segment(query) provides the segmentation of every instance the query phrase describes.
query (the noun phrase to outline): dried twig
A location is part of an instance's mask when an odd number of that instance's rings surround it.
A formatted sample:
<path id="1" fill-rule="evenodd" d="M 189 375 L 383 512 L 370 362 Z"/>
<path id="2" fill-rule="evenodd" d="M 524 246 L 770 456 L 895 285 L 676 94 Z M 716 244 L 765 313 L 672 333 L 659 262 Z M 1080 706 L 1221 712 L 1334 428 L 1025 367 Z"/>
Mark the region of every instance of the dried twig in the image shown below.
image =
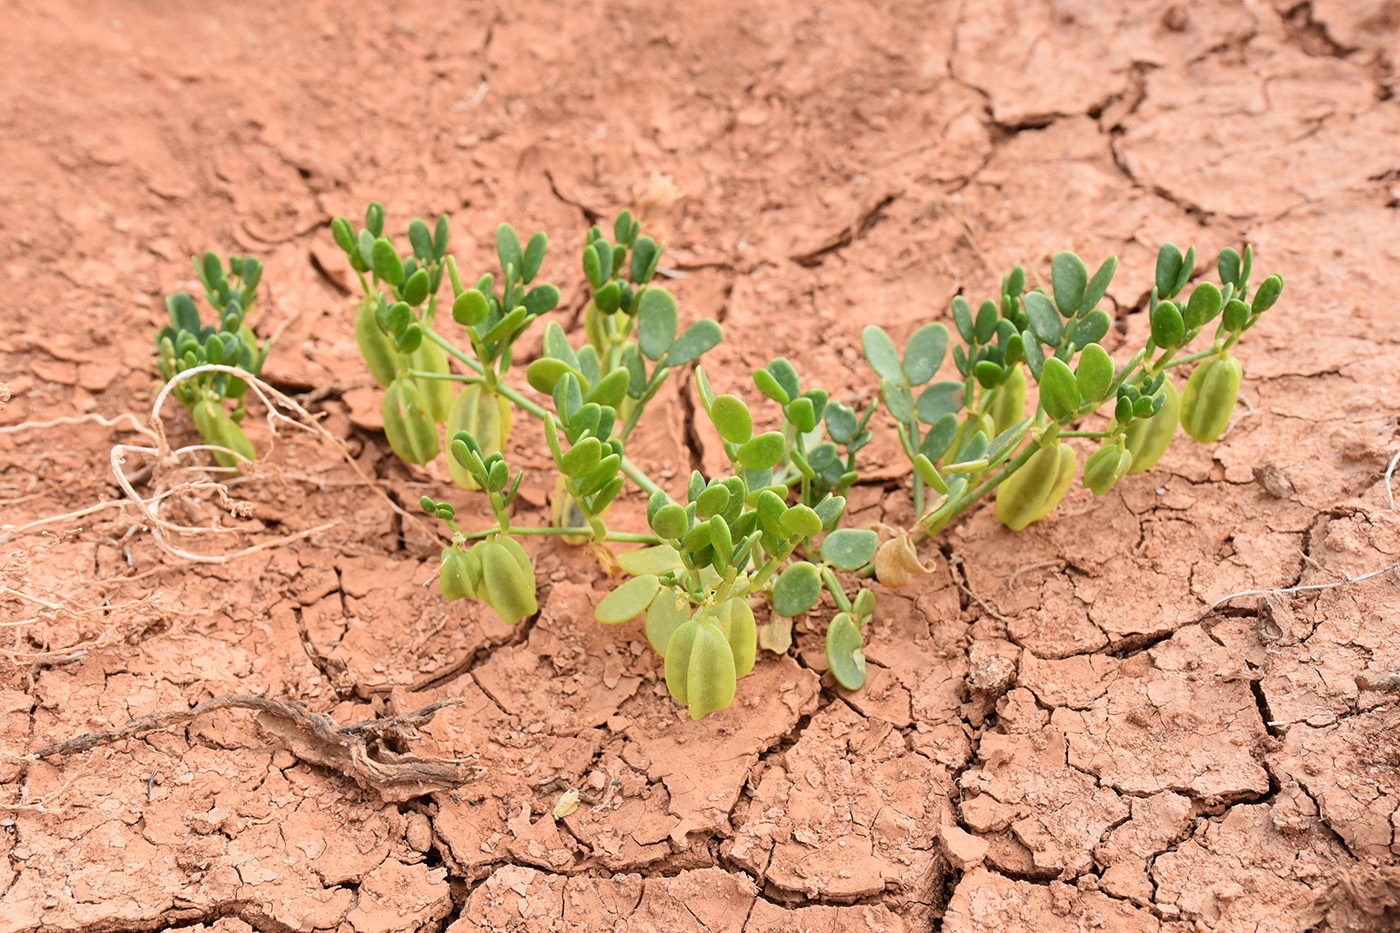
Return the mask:
<path id="1" fill-rule="evenodd" d="M 1285 588 L 1249 590 L 1235 593 L 1223 597 L 1212 604 L 1210 609 L 1214 610 L 1223 604 L 1240 597 L 1261 596 L 1280 594 L 1288 594 L 1337 588 L 1361 582 L 1400 568 L 1400 562 L 1396 562 L 1377 570 L 1357 576 L 1348 576 L 1343 580 L 1330 583 L 1303 585 Z"/>
<path id="2" fill-rule="evenodd" d="M 950 552 L 947 559 L 951 567 L 955 568 L 957 572 L 950 575 L 956 586 L 971 599 L 981 606 L 983 610 L 998 621 L 1005 623 L 1009 621 L 996 605 L 978 595 L 965 580 L 966 575 L 964 562 L 960 556 L 954 552 Z"/>
<path id="3" fill-rule="evenodd" d="M 243 378 L 268 410 L 267 421 L 275 438 L 279 421 L 317 435 L 336 449 L 366 485 L 430 539 L 436 538 L 436 531 L 423 523 L 419 517 L 401 508 L 382 488 L 375 479 L 366 473 L 340 440 L 322 427 L 318 419 L 296 401 L 247 371 L 237 367 L 207 364 L 189 369 L 175 375 L 163 388 L 154 402 L 151 419 L 158 440 L 156 448 L 117 444 L 111 451 L 112 469 L 118 483 L 150 524 L 155 541 L 166 552 L 186 560 L 205 563 L 224 563 L 255 552 L 305 538 L 334 526 L 335 521 L 224 555 L 199 554 L 177 547 L 165 535 L 200 533 L 217 530 L 212 528 L 189 528 L 175 525 L 161 518 L 148 500 L 142 498 L 126 478 L 121 466 L 129 453 L 155 456 L 162 462 L 175 461 L 196 450 L 226 450 L 209 445 L 193 445 L 172 451 L 165 440 L 161 411 L 173 388 L 182 381 L 206 372 L 219 372 Z M 295 419 L 281 413 L 278 406 L 297 415 Z"/>
<path id="4" fill-rule="evenodd" d="M 96 414 L 89 414 L 81 416 L 66 417 L 36 422 L 25 422 L 14 425 L 0 427 L 0 434 L 18 433 L 24 431 L 94 423 L 106 427 L 117 428 L 128 422 L 126 429 L 146 436 L 155 444 L 160 438 L 149 428 L 139 423 L 135 416 L 127 411 L 112 419 Z"/>
<path id="5" fill-rule="evenodd" d="M 1020 566 L 1009 577 L 1006 584 L 1008 591 L 1014 591 L 1017 587 L 1018 580 L 1022 575 L 1036 571 L 1066 565 L 1067 563 L 1062 557 Z"/>
<path id="6" fill-rule="evenodd" d="M 857 212 L 849 224 L 827 236 L 815 245 L 792 254 L 789 258 L 803 266 L 818 265 L 826 254 L 847 246 L 866 233 L 875 224 L 883 210 L 903 194 L 903 189 L 895 188 L 881 189 L 879 195 L 867 201 Z"/>
<path id="7" fill-rule="evenodd" d="M 1397 452 L 1394 457 L 1390 460 L 1384 475 L 1385 482 L 1389 506 L 1391 510 L 1395 510 L 1395 503 L 1392 485 L 1392 478 L 1398 462 L 1400 464 L 1400 452 Z"/>
<path id="8" fill-rule="evenodd" d="M 459 699 L 444 700 L 404 715 L 344 725 L 295 703 L 254 695 L 223 695 L 186 709 L 162 711 L 134 718 L 118 728 L 80 735 L 33 751 L 25 758 L 34 760 L 72 754 L 184 724 L 210 712 L 223 709 L 250 709 L 260 712 L 259 723 L 268 732 L 285 740 L 293 753 L 306 762 L 342 771 L 362 786 L 376 790 L 387 800 L 403 800 L 436 790 L 456 787 L 480 775 L 480 769 L 463 760 L 399 755 L 380 748 L 373 758 L 365 737 L 378 738 L 393 729 L 427 723 L 438 710 L 465 702 Z"/>

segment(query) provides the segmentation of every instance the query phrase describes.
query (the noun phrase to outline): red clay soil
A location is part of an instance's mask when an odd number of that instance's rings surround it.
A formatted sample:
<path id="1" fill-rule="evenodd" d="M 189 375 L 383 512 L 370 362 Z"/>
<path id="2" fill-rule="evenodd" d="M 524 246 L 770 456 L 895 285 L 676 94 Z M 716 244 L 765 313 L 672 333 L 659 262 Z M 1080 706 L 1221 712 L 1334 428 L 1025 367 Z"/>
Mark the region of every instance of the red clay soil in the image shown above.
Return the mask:
<path id="1" fill-rule="evenodd" d="M 1394 98 L 1400 13 L 1396 0 L 905 3 L 608 3 L 190 4 L 15 1 L 6 5 L 0 84 L 0 377 L 12 394 L 0 426 L 0 933 L 15 931 L 877 931 L 1374 931 L 1399 924 L 1400 740 L 1397 735 L 1400 521 L 1382 474 L 1396 449 L 1400 366 L 1400 103 Z M 1240 346 L 1246 381 L 1233 425 L 1216 445 L 1179 440 L 1158 467 L 1099 498 L 1078 491 L 1049 519 L 1014 537 L 981 508 L 923 548 L 936 571 L 903 591 L 884 591 L 868 640 L 870 686 L 848 694 L 824 672 L 825 605 L 799 622 L 786 655 L 765 654 L 731 709 L 693 724 L 671 699 L 638 626 L 598 627 L 591 608 L 610 585 L 589 555 L 558 542 L 537 547 L 541 614 L 511 630 L 478 605 L 445 604 L 431 585 L 438 544 L 316 436 L 289 432 L 228 495 L 188 486 L 161 503 L 163 520 L 225 529 L 179 540 L 185 550 L 215 556 L 330 526 L 222 563 L 172 558 L 115 483 L 108 451 L 140 438 L 157 387 L 151 343 L 168 293 L 195 285 L 188 257 L 209 248 L 267 260 L 257 331 L 283 330 L 268 378 L 311 408 L 399 504 L 426 493 L 472 507 L 439 466 L 411 470 L 392 458 L 378 423 L 378 390 L 355 352 L 346 271 L 327 224 L 377 198 L 397 231 L 414 215 L 453 214 L 453 251 L 467 270 L 491 268 L 496 223 L 553 233 L 546 273 L 564 289 L 563 322 L 580 321 L 577 252 L 588 224 L 631 206 L 664 235 L 683 317 L 719 317 L 728 339 L 705 363 L 716 385 L 752 398 L 750 371 L 781 353 L 838 396 L 874 397 L 858 331 L 879 320 L 901 340 L 963 290 L 980 299 L 1017 263 L 1044 284 L 1054 251 L 1120 257 L 1110 351 L 1146 336 L 1145 296 L 1159 242 L 1196 243 L 1204 275 L 1225 246 L 1254 243 L 1260 270 L 1286 275 L 1284 301 Z M 668 485 L 723 454 L 673 391 L 639 429 L 631 455 Z M 911 519 L 898 449 L 885 432 L 851 498 L 854 523 Z M 233 693 L 278 701 L 259 710 L 225 707 L 88 749 L 36 760 L 41 746 Z M 521 505 L 527 520 L 544 515 L 552 479 L 537 426 L 522 418 L 510 454 L 530 470 Z M 204 475 L 131 457 L 122 467 L 147 497 Z M 175 444 L 195 442 L 178 407 L 166 421 Z M 435 715 L 347 729 L 445 702 Z M 583 803 L 556 822 L 555 803 L 572 788 Z M 615 512 L 637 517 L 635 492 Z"/>

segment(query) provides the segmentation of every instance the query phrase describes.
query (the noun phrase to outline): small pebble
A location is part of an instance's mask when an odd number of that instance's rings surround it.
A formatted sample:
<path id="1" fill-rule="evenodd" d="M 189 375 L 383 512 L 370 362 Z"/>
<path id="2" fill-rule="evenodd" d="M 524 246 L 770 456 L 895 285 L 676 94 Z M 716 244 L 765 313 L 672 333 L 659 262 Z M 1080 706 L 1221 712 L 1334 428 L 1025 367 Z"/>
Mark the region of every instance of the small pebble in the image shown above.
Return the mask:
<path id="1" fill-rule="evenodd" d="M 415 851 L 422 853 L 428 852 L 432 844 L 432 835 L 431 826 L 426 816 L 419 812 L 411 812 L 408 816 L 405 836 L 408 846 Z"/>

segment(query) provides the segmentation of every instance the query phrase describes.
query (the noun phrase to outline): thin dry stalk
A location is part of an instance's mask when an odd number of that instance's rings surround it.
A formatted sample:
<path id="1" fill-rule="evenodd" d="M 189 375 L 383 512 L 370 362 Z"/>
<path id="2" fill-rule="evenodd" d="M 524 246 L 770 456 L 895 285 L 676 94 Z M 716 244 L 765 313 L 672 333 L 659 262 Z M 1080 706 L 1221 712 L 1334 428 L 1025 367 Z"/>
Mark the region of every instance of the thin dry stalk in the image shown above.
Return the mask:
<path id="1" fill-rule="evenodd" d="M 99 746 L 136 738 L 151 732 L 183 725 L 209 712 L 226 709 L 249 709 L 264 714 L 258 721 L 269 732 L 284 739 L 298 757 L 313 764 L 334 768 L 390 800 L 407 799 L 433 790 L 455 787 L 479 776 L 481 770 L 464 760 L 401 755 L 377 747 L 372 758 L 369 744 L 399 730 L 427 724 L 439 709 L 463 704 L 462 699 L 446 699 L 406 714 L 342 725 L 299 704 L 256 695 L 220 695 L 188 709 L 161 711 L 133 718 L 118 728 L 79 735 L 64 741 L 39 748 L 24 757 L 28 761 L 74 754 Z"/>
<path id="2" fill-rule="evenodd" d="M 151 423 L 158 442 L 154 448 L 117 444 L 111 451 L 112 469 L 118 483 L 149 524 L 158 546 L 173 556 L 199 563 L 225 563 L 250 554 L 311 536 L 339 524 L 332 522 L 226 554 L 218 555 L 199 554 L 177 546 L 166 536 L 227 531 L 216 526 L 195 528 L 176 525 L 160 517 L 152 499 L 143 499 L 136 491 L 121 468 L 128 454 L 154 455 L 160 462 L 178 464 L 183 457 L 196 450 L 215 450 L 238 454 L 212 445 L 194 445 L 171 451 L 165 438 L 161 412 L 168 397 L 180 382 L 208 372 L 219 372 L 243 378 L 268 410 L 267 420 L 273 437 L 277 437 L 277 424 L 281 422 L 316 435 L 336 449 L 364 483 L 401 515 L 431 539 L 438 536 L 436 531 L 402 508 L 360 466 L 341 441 L 322 427 L 318 419 L 296 401 L 247 371 L 237 367 L 208 364 L 177 373 L 162 389 L 153 403 Z M 235 509 L 225 487 L 219 486 L 226 508 Z M 298 416 L 294 419 L 282 413 L 282 408 Z"/>
<path id="3" fill-rule="evenodd" d="M 11 434 L 25 431 L 94 423 L 105 427 L 120 428 L 124 422 L 128 423 L 126 429 L 146 436 L 154 443 L 158 443 L 160 439 L 155 432 L 140 423 L 132 413 L 124 412 L 112 420 L 101 415 L 95 414 L 68 417 L 36 422 L 25 422 L 15 425 L 0 427 L 0 434 Z"/>
<path id="4" fill-rule="evenodd" d="M 1236 598 L 1258 596 L 1267 596 L 1325 590 L 1347 586 L 1377 577 L 1400 568 L 1400 562 L 1396 562 L 1380 569 L 1356 576 L 1348 576 L 1343 580 L 1330 583 L 1304 585 L 1275 589 L 1263 589 L 1242 591 L 1223 597 L 1212 604 L 1210 608 L 1212 611 L 1222 605 Z"/>

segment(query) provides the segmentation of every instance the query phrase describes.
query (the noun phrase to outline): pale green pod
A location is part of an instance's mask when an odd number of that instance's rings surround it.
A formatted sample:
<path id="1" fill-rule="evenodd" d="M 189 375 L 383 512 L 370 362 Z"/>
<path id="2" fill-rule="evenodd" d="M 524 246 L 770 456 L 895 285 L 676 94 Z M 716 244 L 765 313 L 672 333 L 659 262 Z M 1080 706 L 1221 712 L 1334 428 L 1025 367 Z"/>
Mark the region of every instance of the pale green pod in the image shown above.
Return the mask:
<path id="1" fill-rule="evenodd" d="M 453 381 L 444 379 L 416 378 L 416 381 L 427 405 L 428 411 L 436 424 L 447 421 L 453 402 Z M 447 375 L 451 372 L 445 350 L 434 342 L 425 340 L 408 358 L 408 365 L 410 369 Z"/>
<path id="2" fill-rule="evenodd" d="M 446 433 L 449 445 L 459 431 L 467 431 L 477 440 L 483 459 L 503 451 L 511 428 L 512 415 L 510 403 L 503 397 L 479 384 L 470 384 L 460 392 L 454 400 L 446 418 Z M 449 456 L 447 460 L 450 473 L 455 483 L 465 489 L 474 490 L 479 488 L 468 469 Z"/>
<path id="3" fill-rule="evenodd" d="M 1189 378 L 1181 399 L 1181 426 L 1188 434 L 1201 443 L 1211 443 L 1218 439 L 1228 426 L 1235 407 L 1242 378 L 1242 367 L 1237 359 L 1229 356 L 1203 361 Z"/>
<path id="4" fill-rule="evenodd" d="M 216 463 L 226 467 L 237 467 L 242 461 L 255 459 L 256 452 L 251 442 L 238 424 L 225 414 L 220 403 L 211 399 L 205 399 L 196 404 L 190 411 L 196 427 L 206 443 L 234 451 L 242 456 L 242 458 L 223 451 L 212 451 Z"/>
<path id="5" fill-rule="evenodd" d="M 473 549 L 481 562 L 481 577 L 477 590 L 478 597 L 493 609 L 506 624 L 513 625 L 538 611 L 536 584 L 533 568 L 522 546 L 512 538 L 502 536 L 488 539 L 480 543 Z"/>
<path id="6" fill-rule="evenodd" d="M 1162 408 L 1149 418 L 1134 420 L 1125 431 L 1126 448 L 1132 453 L 1132 464 L 1128 471 L 1130 475 L 1146 472 L 1160 460 L 1167 450 L 1174 437 L 1180 421 L 1181 397 L 1169 378 L 1164 384 L 1164 402 Z"/>
<path id="7" fill-rule="evenodd" d="M 400 355 L 391 338 L 380 328 L 376 315 L 379 300 L 378 296 L 370 296 L 360 303 L 357 309 L 355 325 L 356 340 L 362 355 L 377 382 L 384 387 L 390 386 L 397 376 Z"/>
<path id="8" fill-rule="evenodd" d="M 757 648 L 757 629 L 754 614 L 746 596 L 731 597 L 717 608 L 717 617 L 733 655 L 736 677 L 743 677 L 751 671 L 755 663 Z"/>
<path id="9" fill-rule="evenodd" d="M 665 589 L 653 601 L 646 613 L 645 630 L 649 641 L 653 648 L 661 657 L 665 658 L 671 638 L 680 627 L 691 619 L 691 608 L 689 602 L 677 596 L 673 591 Z"/>
<path id="10" fill-rule="evenodd" d="M 418 464 L 428 463 L 438 455 L 440 446 L 437 427 L 429 415 L 426 406 L 415 382 L 410 379 L 395 379 L 386 390 L 382 405 L 382 410 L 385 432 L 391 447 L 398 456 L 406 462 Z"/>
<path id="11" fill-rule="evenodd" d="M 987 410 L 993 421 L 994 437 L 1025 419 L 1025 406 L 1027 395 L 1027 383 L 1023 366 L 1017 365 L 1004 383 L 992 390 Z"/>
<path id="12" fill-rule="evenodd" d="M 997 519 L 1013 531 L 1019 531 L 1049 514 L 1067 492 L 1076 471 L 1077 456 L 1071 447 L 1057 441 L 1053 445 L 1041 448 L 1019 469 L 997 487 L 995 512 Z"/>

